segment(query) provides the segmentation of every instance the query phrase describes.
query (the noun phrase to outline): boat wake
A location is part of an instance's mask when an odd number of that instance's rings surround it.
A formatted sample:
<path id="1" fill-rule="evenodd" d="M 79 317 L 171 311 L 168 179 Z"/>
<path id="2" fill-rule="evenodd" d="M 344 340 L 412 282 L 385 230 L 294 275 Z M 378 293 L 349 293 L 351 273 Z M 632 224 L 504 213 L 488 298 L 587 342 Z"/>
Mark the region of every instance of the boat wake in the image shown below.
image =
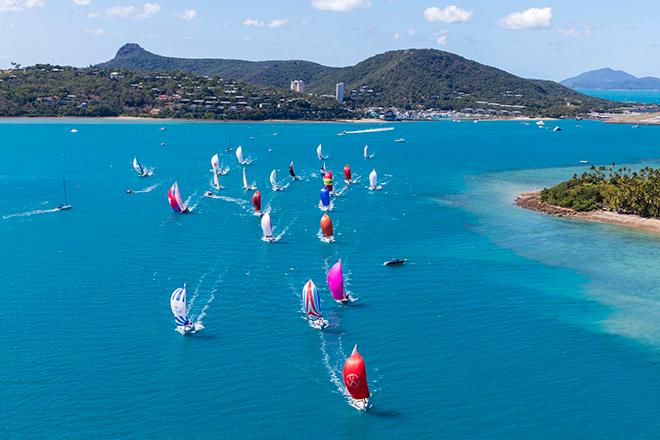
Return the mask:
<path id="1" fill-rule="evenodd" d="M 325 206 L 321 203 L 319 203 L 319 208 L 321 211 L 328 212 L 333 210 L 334 208 L 334 202 L 333 204 L 332 200 L 328 206 Z"/>
<path id="2" fill-rule="evenodd" d="M 323 234 L 322 230 L 320 228 L 318 232 L 317 231 L 317 236 L 321 242 L 326 243 L 333 243 L 335 240 L 334 236 L 326 237 Z"/>
<path id="3" fill-rule="evenodd" d="M 134 193 L 148 193 L 161 186 L 161 183 L 158 183 L 151 185 L 141 190 L 135 190 Z"/>
<path id="4" fill-rule="evenodd" d="M 31 217 L 29 216 L 44 214 L 58 212 L 59 210 L 55 208 L 51 209 L 49 209 L 35 210 L 26 212 L 16 213 L 9 214 L 2 217 L 4 219 L 8 219 L 18 217 Z"/>
<path id="5" fill-rule="evenodd" d="M 396 128 L 394 127 L 383 127 L 379 128 L 375 128 L 358 130 L 349 131 L 345 131 L 342 133 L 349 134 L 357 134 L 370 133 L 383 132 L 392 131 Z"/>
<path id="6" fill-rule="evenodd" d="M 196 331 L 198 331 L 205 328 L 203 324 L 203 320 L 206 316 L 208 310 L 215 298 L 215 293 L 211 293 L 210 297 L 204 305 L 200 313 L 196 319 L 194 324 L 195 330 Z"/>
<path id="7" fill-rule="evenodd" d="M 352 406 L 358 409 L 353 399 L 348 392 L 342 381 L 342 371 L 341 360 L 348 358 L 344 352 L 341 335 L 338 337 L 337 358 L 333 363 L 329 354 L 326 339 L 324 332 L 320 332 L 320 345 L 321 359 L 331 383 L 335 388 L 334 392 L 342 396 L 350 406 Z"/>

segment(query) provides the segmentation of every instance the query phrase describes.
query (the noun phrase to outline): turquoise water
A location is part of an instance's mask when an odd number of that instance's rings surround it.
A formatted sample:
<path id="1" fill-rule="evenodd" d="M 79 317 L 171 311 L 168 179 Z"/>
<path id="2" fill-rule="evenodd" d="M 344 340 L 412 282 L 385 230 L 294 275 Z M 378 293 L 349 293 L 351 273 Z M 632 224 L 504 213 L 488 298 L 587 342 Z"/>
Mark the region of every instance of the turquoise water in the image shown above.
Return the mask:
<path id="1" fill-rule="evenodd" d="M 4 331 L 0 333 L 1 433 L 11 439 L 180 438 L 415 438 L 654 438 L 660 436 L 660 310 L 659 237 L 608 226 L 568 221 L 518 209 L 510 203 L 517 192 L 542 187 L 579 171 L 580 159 L 598 163 L 652 163 L 658 156 L 658 129 L 569 121 L 561 121 L 562 133 L 513 122 L 453 123 L 399 123 L 393 132 L 336 136 L 337 132 L 370 126 L 345 124 L 266 124 L 165 123 L 167 132 L 159 132 L 160 123 L 65 121 L 6 121 L 0 125 L 0 180 L 2 199 L 0 222 Z M 220 156 L 232 169 L 222 178 L 224 199 L 201 198 L 210 184 L 209 156 L 224 149 L 229 137 L 254 159 L 247 173 L 260 186 L 281 242 L 263 243 L 258 219 L 242 204 L 250 195 L 240 189 L 240 170 L 231 151 Z M 316 146 L 321 141 L 337 177 L 346 162 L 361 180 L 334 201 L 335 244 L 320 243 Z M 347 405 L 338 381 L 343 361 L 357 342 L 366 361 L 374 408 L 364 415 Z M 168 303 L 170 291 L 187 281 L 193 317 L 205 310 L 203 332 L 187 338 L 176 334 Z M 319 286 L 330 328 L 322 333 L 309 327 L 301 317 L 299 291 L 309 277 Z M 360 300 L 349 308 L 335 305 L 324 282 L 325 270 L 342 257 L 349 288 Z M 175 215 L 167 205 L 166 189 L 175 179 L 196 208 L 192 215 Z M 270 170 L 276 167 L 282 180 L 291 159 L 304 179 L 275 194 L 267 184 Z M 150 179 L 135 178 L 130 163 L 134 155 L 156 171 Z M 71 212 L 47 212 L 62 199 L 61 178 L 67 177 Z M 376 167 L 385 186 L 379 193 L 364 188 L 370 167 Z M 404 267 L 385 268 L 381 262 L 401 255 L 410 259 Z M 368 162 L 361 158 L 365 142 L 376 156 Z M 153 191 L 127 195 L 126 188 L 140 190 L 158 183 Z M 404 136 L 406 145 L 392 142 Z"/>
<path id="2" fill-rule="evenodd" d="M 587 95 L 606 99 L 614 101 L 625 102 L 630 102 L 650 104 L 660 104 L 660 91 L 656 90 L 609 90 L 587 89 L 575 89 L 579 92 Z"/>

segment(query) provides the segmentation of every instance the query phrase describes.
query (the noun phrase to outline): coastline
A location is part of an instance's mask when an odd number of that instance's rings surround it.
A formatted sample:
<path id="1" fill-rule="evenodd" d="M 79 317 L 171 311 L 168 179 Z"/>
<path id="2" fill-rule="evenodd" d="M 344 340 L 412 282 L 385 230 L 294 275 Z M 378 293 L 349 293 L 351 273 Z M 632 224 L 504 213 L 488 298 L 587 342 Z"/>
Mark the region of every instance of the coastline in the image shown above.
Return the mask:
<path id="1" fill-rule="evenodd" d="M 583 212 L 579 212 L 572 209 L 546 204 L 540 200 L 540 192 L 525 192 L 518 195 L 514 202 L 518 207 L 557 217 L 567 218 L 595 222 L 625 227 L 631 229 L 660 234 L 660 219 L 644 218 L 636 215 L 628 214 L 622 214 L 603 210 Z"/>

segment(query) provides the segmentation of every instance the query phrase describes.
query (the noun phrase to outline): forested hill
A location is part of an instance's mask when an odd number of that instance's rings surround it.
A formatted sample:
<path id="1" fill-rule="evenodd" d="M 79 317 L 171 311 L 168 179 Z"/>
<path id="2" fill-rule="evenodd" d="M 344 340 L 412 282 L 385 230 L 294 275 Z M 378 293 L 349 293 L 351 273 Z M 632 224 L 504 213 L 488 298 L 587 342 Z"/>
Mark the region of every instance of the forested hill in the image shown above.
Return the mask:
<path id="1" fill-rule="evenodd" d="M 250 61 L 223 59 L 190 59 L 165 57 L 148 52 L 136 44 L 127 44 L 120 49 L 114 59 L 100 65 L 106 68 L 118 68 L 147 71 L 179 71 L 205 75 L 215 75 L 248 83 L 283 88 L 287 88 L 293 79 L 303 79 L 306 84 L 306 91 L 318 94 L 333 94 L 337 82 L 345 82 L 348 104 L 358 107 L 371 106 L 390 106 L 402 108 L 433 108 L 447 110 L 459 110 L 465 108 L 505 109 L 512 112 L 531 113 L 558 116 L 611 108 L 611 102 L 583 95 L 551 81 L 535 81 L 521 78 L 496 68 L 481 64 L 451 53 L 432 49 L 414 49 L 391 51 L 371 57 L 353 66 L 338 68 L 300 60 L 282 61 Z"/>

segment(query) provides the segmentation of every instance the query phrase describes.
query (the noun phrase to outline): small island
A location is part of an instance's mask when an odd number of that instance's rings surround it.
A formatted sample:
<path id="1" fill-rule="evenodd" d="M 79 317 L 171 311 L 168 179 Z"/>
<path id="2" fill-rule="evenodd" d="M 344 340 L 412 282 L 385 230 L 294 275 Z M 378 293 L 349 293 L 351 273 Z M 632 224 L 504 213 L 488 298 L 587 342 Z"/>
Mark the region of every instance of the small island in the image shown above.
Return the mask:
<path id="1" fill-rule="evenodd" d="M 551 215 L 617 225 L 656 233 L 660 233 L 660 169 L 646 167 L 636 171 L 626 167 L 617 168 L 614 164 L 609 167 L 598 167 L 592 166 L 590 170 L 552 187 L 546 188 L 539 192 L 529 192 L 521 194 L 515 199 L 515 204 L 523 208 Z"/>

